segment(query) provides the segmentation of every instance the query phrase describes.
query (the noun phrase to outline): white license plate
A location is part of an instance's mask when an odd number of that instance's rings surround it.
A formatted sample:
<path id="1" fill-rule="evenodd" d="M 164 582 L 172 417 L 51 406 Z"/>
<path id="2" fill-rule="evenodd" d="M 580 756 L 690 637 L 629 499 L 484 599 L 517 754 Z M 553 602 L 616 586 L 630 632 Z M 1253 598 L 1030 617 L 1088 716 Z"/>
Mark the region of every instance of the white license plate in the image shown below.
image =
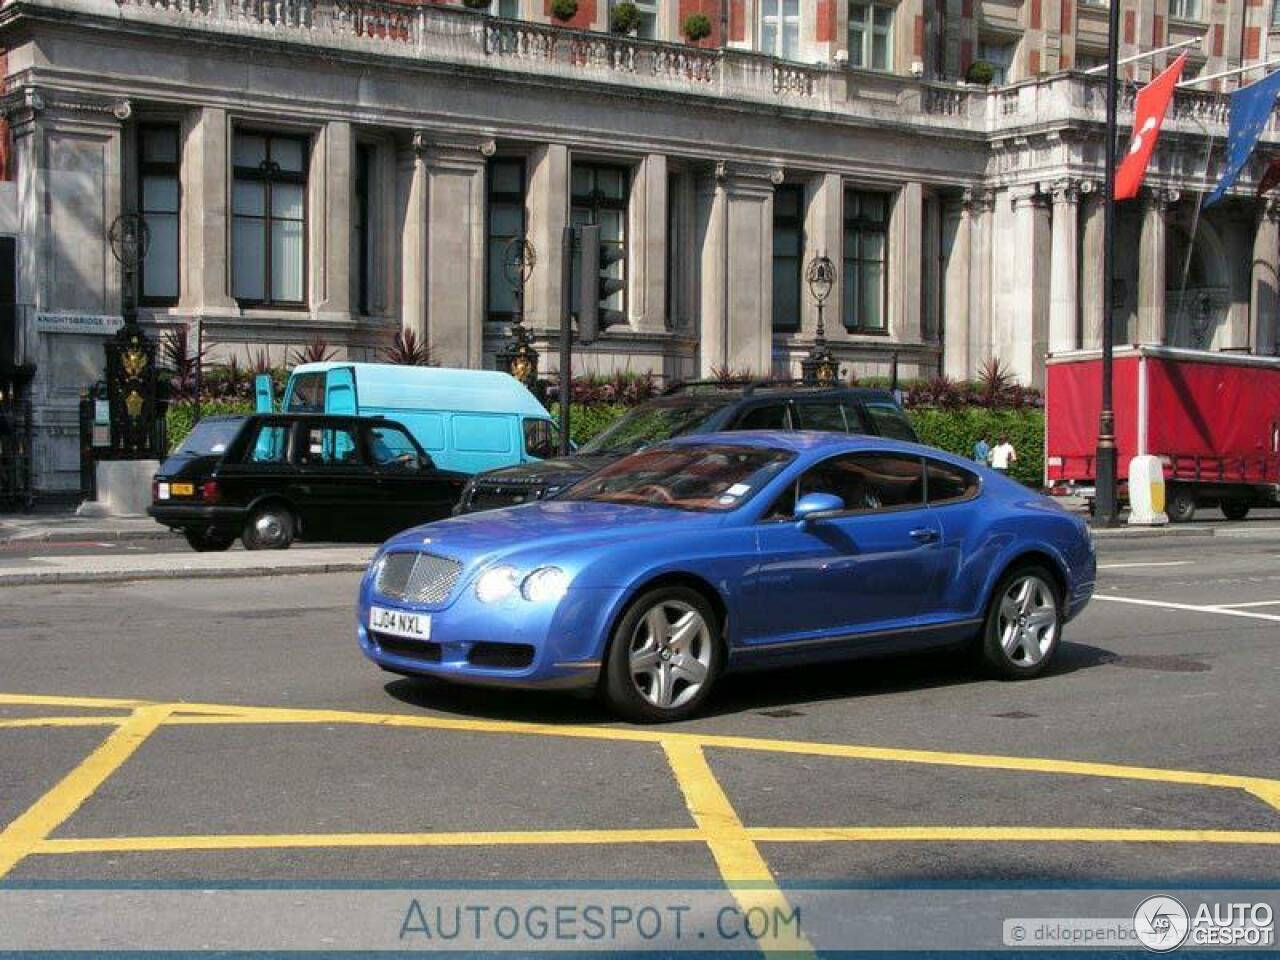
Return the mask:
<path id="1" fill-rule="evenodd" d="M 375 606 L 370 608 L 369 625 L 371 630 L 411 639 L 430 640 L 431 619 L 429 615 L 388 609 Z"/>

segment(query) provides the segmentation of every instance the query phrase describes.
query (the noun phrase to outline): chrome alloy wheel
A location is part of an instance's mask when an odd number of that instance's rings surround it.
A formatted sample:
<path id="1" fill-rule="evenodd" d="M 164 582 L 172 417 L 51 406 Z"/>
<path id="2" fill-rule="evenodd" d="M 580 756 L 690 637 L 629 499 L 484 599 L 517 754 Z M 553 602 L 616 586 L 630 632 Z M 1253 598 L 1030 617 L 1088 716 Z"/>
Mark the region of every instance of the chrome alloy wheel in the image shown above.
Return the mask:
<path id="1" fill-rule="evenodd" d="M 266 547 L 275 547 L 285 540 L 285 529 L 283 519 L 274 512 L 269 511 L 259 514 L 254 520 L 254 534 L 259 543 Z"/>
<path id="2" fill-rule="evenodd" d="M 1000 602 L 998 627 L 1000 642 L 1009 661 L 1018 666 L 1029 667 L 1036 665 L 1051 651 L 1056 640 L 1059 628 L 1058 609 L 1051 586 L 1037 575 L 1029 574 L 1013 580 Z"/>
<path id="3" fill-rule="evenodd" d="M 678 707 L 692 700 L 708 677 L 713 657 L 711 632 L 704 618 L 693 606 L 677 599 L 655 603 L 636 624 L 629 645 L 629 671 L 634 688 L 652 705 L 666 709 Z"/>

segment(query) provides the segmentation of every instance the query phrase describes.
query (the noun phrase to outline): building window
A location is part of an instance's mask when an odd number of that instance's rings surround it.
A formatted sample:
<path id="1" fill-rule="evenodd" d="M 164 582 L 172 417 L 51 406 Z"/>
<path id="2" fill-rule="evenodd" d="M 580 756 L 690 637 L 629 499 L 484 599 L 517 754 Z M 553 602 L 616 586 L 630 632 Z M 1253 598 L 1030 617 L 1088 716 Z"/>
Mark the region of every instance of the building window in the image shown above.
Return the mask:
<path id="1" fill-rule="evenodd" d="M 520 4 L 519 0 L 498 0 L 497 7 L 497 15 L 504 18 L 512 19 L 516 19 L 520 17 Z"/>
<path id="2" fill-rule="evenodd" d="M 373 290 L 374 238 L 372 211 L 374 201 L 373 178 L 373 166 L 377 148 L 370 144 L 357 144 L 353 227 L 354 231 L 353 244 L 356 262 L 357 312 L 363 315 L 369 314 L 372 308 Z"/>
<path id="3" fill-rule="evenodd" d="M 844 199 L 843 322 L 847 330 L 859 333 L 886 333 L 888 198 L 887 194 L 847 190 Z"/>
<path id="4" fill-rule="evenodd" d="M 804 189 L 802 185 L 781 185 L 775 190 L 773 224 L 773 315 L 772 319 L 774 332 L 794 332 L 800 330 L 801 296 L 801 275 L 804 244 L 803 222 L 804 208 Z"/>
<path id="5" fill-rule="evenodd" d="M 573 164 L 571 184 L 571 221 L 574 226 L 599 225 L 602 248 L 611 248 L 620 255 L 607 268 L 602 267 L 601 276 L 622 281 L 622 288 L 600 303 L 601 309 L 621 312 L 625 317 L 626 299 L 626 224 L 630 174 L 626 167 L 589 164 Z M 579 289 L 575 282 L 572 297 L 572 309 L 576 313 L 580 306 Z M 580 269 L 575 253 L 574 276 Z"/>
<path id="6" fill-rule="evenodd" d="M 307 143 L 306 138 L 243 132 L 235 135 L 233 209 L 233 294 L 241 304 L 303 306 L 306 277 L 306 165 Z"/>
<path id="7" fill-rule="evenodd" d="M 1271 12 L 1271 28 L 1273 31 L 1280 30 L 1280 0 L 1274 0 Z"/>
<path id="8" fill-rule="evenodd" d="M 1169 17 L 1175 19 L 1197 21 L 1201 20 L 1200 0 L 1169 0 Z"/>
<path id="9" fill-rule="evenodd" d="M 637 36 L 644 39 L 657 39 L 658 5 L 658 0 L 634 0 L 639 16 L 639 20 L 637 28 Z"/>
<path id="10" fill-rule="evenodd" d="M 525 236 L 525 164 L 521 158 L 494 158 L 489 161 L 487 174 L 487 316 L 494 320 L 511 320 L 515 305 L 514 290 L 506 275 L 505 264 L 511 242 Z"/>
<path id="11" fill-rule="evenodd" d="M 761 0 L 760 52 L 784 59 L 793 60 L 797 59 L 799 51 L 800 19 L 800 0 Z"/>
<path id="12" fill-rule="evenodd" d="M 1010 81 L 1011 70 L 1016 48 L 1016 43 L 1001 43 L 989 41 L 980 41 L 977 59 L 989 63 L 993 69 L 992 81 L 993 85 L 1002 85 Z"/>
<path id="13" fill-rule="evenodd" d="M 145 305 L 175 305 L 179 296 L 179 231 L 180 191 L 179 131 L 177 125 L 143 126 L 139 132 L 139 179 L 140 211 L 150 232 L 150 245 L 140 267 L 139 284 L 141 300 Z"/>
<path id="14" fill-rule="evenodd" d="M 893 66 L 892 43 L 892 30 L 895 7 L 881 3 L 852 2 L 849 7 L 848 40 L 849 62 L 851 66 L 880 70 L 891 70 Z"/>

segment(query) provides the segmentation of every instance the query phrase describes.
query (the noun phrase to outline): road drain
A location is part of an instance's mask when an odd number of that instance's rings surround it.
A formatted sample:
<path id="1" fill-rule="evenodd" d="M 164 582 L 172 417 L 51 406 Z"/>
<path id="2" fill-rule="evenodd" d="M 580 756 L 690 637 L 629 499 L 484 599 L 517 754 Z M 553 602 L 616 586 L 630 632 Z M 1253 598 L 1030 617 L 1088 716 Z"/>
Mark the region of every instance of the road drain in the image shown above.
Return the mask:
<path id="1" fill-rule="evenodd" d="M 1108 662 L 1115 666 L 1164 672 L 1189 673 L 1211 671 L 1211 666 L 1205 662 L 1184 656 L 1172 655 L 1134 655 L 1132 656 L 1118 656 Z"/>
<path id="2" fill-rule="evenodd" d="M 1016 710 L 1001 713 L 993 714 L 993 718 L 1010 719 L 1026 719 L 1035 718 L 1040 715 L 1030 712 Z"/>
<path id="3" fill-rule="evenodd" d="M 803 712 L 787 708 L 780 709 L 775 709 L 759 711 L 759 715 L 771 718 L 785 718 L 802 717 L 807 715 Z"/>

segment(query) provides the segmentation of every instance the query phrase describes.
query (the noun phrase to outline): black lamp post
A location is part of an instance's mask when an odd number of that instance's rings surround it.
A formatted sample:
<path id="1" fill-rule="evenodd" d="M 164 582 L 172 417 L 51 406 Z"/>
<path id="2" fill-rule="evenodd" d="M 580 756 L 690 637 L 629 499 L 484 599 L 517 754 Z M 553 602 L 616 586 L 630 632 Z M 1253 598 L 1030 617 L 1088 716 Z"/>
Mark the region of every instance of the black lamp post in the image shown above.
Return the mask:
<path id="1" fill-rule="evenodd" d="M 142 216 L 130 213 L 118 216 L 109 227 L 108 238 L 113 257 L 121 264 L 123 276 L 122 301 L 123 326 L 114 337 L 105 344 L 108 395 L 111 426 L 111 448 L 114 455 L 123 458 L 148 457 L 157 451 L 154 427 L 156 410 L 156 346 L 140 327 L 137 314 L 137 268 L 145 257 L 150 243 L 150 232 Z"/>
<path id="2" fill-rule="evenodd" d="M 811 259 L 807 266 L 805 276 L 807 285 L 817 307 L 817 325 L 813 345 L 808 355 L 801 363 L 803 381 L 807 384 L 823 384 L 834 383 L 838 374 L 838 365 L 827 345 L 825 334 L 824 308 L 836 281 L 836 272 L 832 260 L 823 254 Z"/>
<path id="3" fill-rule="evenodd" d="M 503 350 L 498 353 L 497 358 L 500 366 L 531 390 L 536 386 L 539 354 L 531 345 L 529 333 L 523 324 L 523 311 L 524 291 L 537 262 L 535 247 L 524 236 L 509 240 L 504 250 L 504 275 L 514 294 L 511 331 Z"/>

